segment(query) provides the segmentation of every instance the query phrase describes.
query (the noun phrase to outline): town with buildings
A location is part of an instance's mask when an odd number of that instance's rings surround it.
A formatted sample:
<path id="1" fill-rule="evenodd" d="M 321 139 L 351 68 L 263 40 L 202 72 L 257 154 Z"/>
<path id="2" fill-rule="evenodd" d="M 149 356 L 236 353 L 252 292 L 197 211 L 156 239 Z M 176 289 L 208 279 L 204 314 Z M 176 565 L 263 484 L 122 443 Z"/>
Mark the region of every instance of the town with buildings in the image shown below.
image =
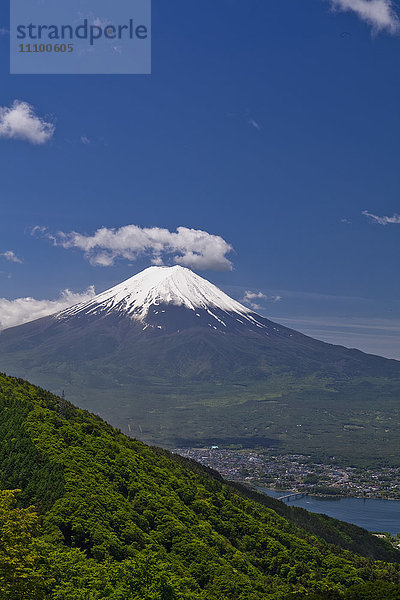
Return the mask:
<path id="1" fill-rule="evenodd" d="M 196 461 L 219 472 L 224 478 L 234 481 L 239 481 L 257 487 L 262 487 L 278 491 L 289 491 L 306 493 L 323 496 L 344 496 L 389 499 L 400 499 L 400 467 L 362 468 L 350 467 L 334 464 L 315 462 L 310 456 L 302 455 L 275 455 L 267 450 L 247 450 L 225 449 L 215 446 L 206 448 L 179 448 L 173 452 Z"/>

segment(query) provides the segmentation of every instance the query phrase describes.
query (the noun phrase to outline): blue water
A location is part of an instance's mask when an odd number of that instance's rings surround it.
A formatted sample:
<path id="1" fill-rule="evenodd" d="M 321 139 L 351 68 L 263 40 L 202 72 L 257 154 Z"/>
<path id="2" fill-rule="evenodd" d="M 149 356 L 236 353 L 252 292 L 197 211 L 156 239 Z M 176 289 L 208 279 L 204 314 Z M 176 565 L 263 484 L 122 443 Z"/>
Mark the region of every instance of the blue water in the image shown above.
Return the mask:
<path id="1" fill-rule="evenodd" d="M 354 498 L 344 498 L 336 499 L 307 496 L 301 499 L 288 502 L 288 505 L 293 506 L 301 507 L 312 512 L 325 514 L 331 517 L 354 524 L 374 532 L 388 532 L 393 535 L 400 533 L 400 501 Z M 259 488 L 259 490 L 273 497 L 279 497 L 285 494 L 285 492 L 278 492 L 264 488 Z"/>

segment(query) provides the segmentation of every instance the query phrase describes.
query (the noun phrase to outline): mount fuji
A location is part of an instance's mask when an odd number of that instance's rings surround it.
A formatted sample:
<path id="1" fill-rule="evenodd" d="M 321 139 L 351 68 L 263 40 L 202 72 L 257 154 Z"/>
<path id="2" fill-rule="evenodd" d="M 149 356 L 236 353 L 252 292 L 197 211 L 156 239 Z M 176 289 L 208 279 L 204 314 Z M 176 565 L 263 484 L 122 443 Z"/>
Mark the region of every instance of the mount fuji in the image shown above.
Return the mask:
<path id="1" fill-rule="evenodd" d="M 159 267 L 153 266 L 91 299 L 51 316 L 5 330 L 0 335 L 0 370 L 19 376 L 59 393 L 63 390 L 69 400 L 99 414 L 129 434 L 158 445 L 231 444 L 273 446 L 287 450 L 340 454 L 354 447 L 362 457 L 363 440 L 376 445 L 376 455 L 385 457 L 399 434 L 394 421 L 399 417 L 400 379 L 400 362 L 321 342 L 268 320 L 231 298 L 211 283 L 184 267 Z M 389 446 L 382 448 L 382 439 L 389 439 Z"/>
<path id="2" fill-rule="evenodd" d="M 228 296 L 212 284 L 188 269 L 180 266 L 168 267 L 159 267 L 153 266 L 86 302 L 79 304 L 56 315 L 56 320 L 67 321 L 77 318 L 84 318 L 87 322 L 109 317 L 116 319 L 127 318 L 142 326 L 142 330 L 158 329 L 164 332 L 175 332 L 194 327 L 209 327 L 215 330 L 227 332 L 263 329 L 268 329 L 264 319 Z"/>

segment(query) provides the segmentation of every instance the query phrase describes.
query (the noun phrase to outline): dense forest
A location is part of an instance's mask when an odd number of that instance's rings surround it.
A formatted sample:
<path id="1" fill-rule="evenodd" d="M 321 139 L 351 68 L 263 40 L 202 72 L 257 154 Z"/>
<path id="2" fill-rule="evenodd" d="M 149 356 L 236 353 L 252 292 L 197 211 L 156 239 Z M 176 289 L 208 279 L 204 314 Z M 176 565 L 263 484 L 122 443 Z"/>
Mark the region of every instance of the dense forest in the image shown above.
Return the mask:
<path id="1" fill-rule="evenodd" d="M 356 527 L 289 507 L 241 487 L 224 482 L 218 475 L 194 463 L 126 437 L 97 417 L 25 381 L 0 375 L 0 600 L 279 600 L 308 598 L 312 600 L 378 600 L 400 598 L 400 554 L 385 542 Z"/>

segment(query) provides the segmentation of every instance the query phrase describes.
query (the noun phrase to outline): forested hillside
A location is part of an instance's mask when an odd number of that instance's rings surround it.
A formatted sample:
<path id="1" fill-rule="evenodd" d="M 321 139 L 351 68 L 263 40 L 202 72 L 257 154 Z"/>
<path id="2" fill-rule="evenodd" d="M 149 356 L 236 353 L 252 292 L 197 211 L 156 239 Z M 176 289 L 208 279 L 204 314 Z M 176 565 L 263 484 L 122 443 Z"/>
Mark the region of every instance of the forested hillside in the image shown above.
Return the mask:
<path id="1" fill-rule="evenodd" d="M 245 489 L 235 489 L 204 468 L 126 437 L 98 418 L 27 382 L 0 375 L 0 542 L 0 599 L 19 600 L 253 600 L 302 598 L 327 599 L 394 599 L 400 597 L 400 554 L 384 542 L 355 527 L 287 507 L 271 499 L 254 497 Z"/>

